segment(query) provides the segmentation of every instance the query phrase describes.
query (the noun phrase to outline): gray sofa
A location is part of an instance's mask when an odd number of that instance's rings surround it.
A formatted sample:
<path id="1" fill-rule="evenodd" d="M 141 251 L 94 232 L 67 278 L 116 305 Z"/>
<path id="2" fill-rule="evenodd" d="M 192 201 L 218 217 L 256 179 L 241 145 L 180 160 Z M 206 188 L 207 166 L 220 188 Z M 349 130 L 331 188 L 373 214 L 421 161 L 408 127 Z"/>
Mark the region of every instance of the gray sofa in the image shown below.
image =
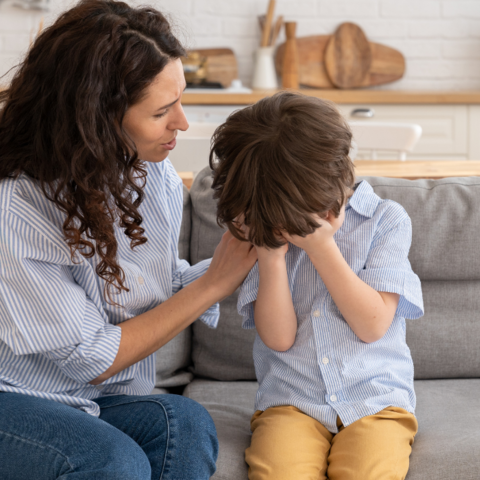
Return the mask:
<path id="1" fill-rule="evenodd" d="M 413 269 L 421 277 L 426 315 L 417 321 L 407 321 L 407 341 L 414 359 L 419 429 L 413 448 L 408 480 L 480 480 L 480 177 L 413 181 L 371 177 L 366 179 L 380 197 L 392 199 L 403 205 L 412 218 L 413 238 L 410 259 Z M 250 440 L 249 420 L 253 412 L 257 386 L 252 358 L 252 347 L 255 331 L 242 329 L 235 294 L 222 302 L 220 323 L 218 329 L 211 329 L 197 321 L 160 350 L 157 355 L 157 392 L 172 387 L 193 399 L 205 406 L 215 421 L 220 444 L 215 480 L 247 480 L 247 467 L 244 461 L 244 451 Z M 180 241 L 180 255 L 194 264 L 211 256 L 223 232 L 216 223 L 216 207 L 212 196 L 210 171 L 206 168 L 197 177 L 189 193 L 185 188 L 183 222 Z"/>

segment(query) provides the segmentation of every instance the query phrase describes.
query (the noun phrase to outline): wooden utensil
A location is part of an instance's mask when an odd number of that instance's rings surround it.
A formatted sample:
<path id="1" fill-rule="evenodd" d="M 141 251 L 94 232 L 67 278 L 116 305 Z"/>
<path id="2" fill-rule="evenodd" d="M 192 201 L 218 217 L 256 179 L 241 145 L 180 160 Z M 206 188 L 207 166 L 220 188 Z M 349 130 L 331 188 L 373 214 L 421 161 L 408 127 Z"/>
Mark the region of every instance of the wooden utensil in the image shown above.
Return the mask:
<path id="1" fill-rule="evenodd" d="M 264 28 L 262 34 L 261 47 L 265 47 L 269 46 L 269 43 L 274 12 L 275 6 L 275 0 L 270 0 L 269 3 L 266 19 Z"/>
<path id="2" fill-rule="evenodd" d="M 339 88 L 351 88 L 361 86 L 370 68 L 372 61 L 372 54 L 370 45 L 362 29 L 355 24 L 347 22 L 340 25 L 328 43 L 325 52 L 325 66 L 328 75 L 333 84 Z"/>
<path id="3" fill-rule="evenodd" d="M 285 51 L 283 59 L 282 76 L 282 87 L 287 88 L 298 89 L 299 84 L 298 71 L 298 54 L 295 36 L 297 22 L 286 22 L 285 25 L 286 38 Z"/>
<path id="4" fill-rule="evenodd" d="M 328 75 L 325 67 L 324 58 L 325 49 L 331 37 L 326 35 L 318 35 L 320 36 L 297 37 L 296 42 L 297 46 L 299 67 L 298 66 L 299 78 L 299 84 L 314 88 L 335 88 Z M 405 60 L 402 54 L 393 48 L 369 41 L 372 55 L 372 59 L 369 71 L 362 82 L 358 87 L 368 87 L 393 82 L 403 77 L 405 70 Z M 277 48 L 275 59 L 275 63 L 278 75 L 282 75 L 283 58 L 285 47 L 285 42 Z"/>
<path id="5" fill-rule="evenodd" d="M 284 23 L 283 20 L 283 16 L 279 16 L 276 21 L 275 24 L 274 28 L 272 29 L 272 33 L 270 43 L 271 47 L 275 45 L 279 34 Z"/>

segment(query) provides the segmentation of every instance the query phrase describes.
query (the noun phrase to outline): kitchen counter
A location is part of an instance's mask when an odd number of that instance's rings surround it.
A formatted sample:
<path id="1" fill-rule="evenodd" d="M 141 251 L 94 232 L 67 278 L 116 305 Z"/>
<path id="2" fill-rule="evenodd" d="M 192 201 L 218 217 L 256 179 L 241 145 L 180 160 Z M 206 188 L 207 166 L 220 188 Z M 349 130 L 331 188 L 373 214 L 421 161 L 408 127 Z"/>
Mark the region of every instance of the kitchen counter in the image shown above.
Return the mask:
<path id="1" fill-rule="evenodd" d="M 301 89 L 296 90 L 307 95 L 330 100 L 338 104 L 420 104 L 431 104 L 448 105 L 461 104 L 480 105 L 480 90 L 470 91 L 408 91 L 361 89 L 348 90 L 332 89 Z M 252 104 L 265 97 L 271 95 L 279 90 L 269 91 L 253 90 L 252 93 L 197 93 L 191 92 L 182 94 L 182 103 L 186 105 L 247 105 Z M 6 87 L 0 85 L 0 91 Z"/>
<path id="2" fill-rule="evenodd" d="M 413 180 L 418 179 L 438 179 L 452 177 L 480 176 L 480 161 L 472 160 L 465 161 L 457 160 L 450 161 L 446 160 L 441 160 L 437 161 L 433 160 L 424 161 L 412 160 L 401 161 L 377 160 L 354 160 L 355 170 L 357 176 L 375 176 L 384 177 L 401 178 Z"/>
<path id="3" fill-rule="evenodd" d="M 480 104 L 480 91 L 435 92 L 429 91 L 405 91 L 360 89 L 350 90 L 328 89 L 301 89 L 297 91 L 307 95 L 330 100 L 338 104 L 441 104 Z M 185 105 L 245 105 L 252 104 L 265 97 L 271 95 L 277 91 L 263 91 L 255 90 L 251 93 L 197 93 L 191 92 L 183 94 L 181 102 Z"/>

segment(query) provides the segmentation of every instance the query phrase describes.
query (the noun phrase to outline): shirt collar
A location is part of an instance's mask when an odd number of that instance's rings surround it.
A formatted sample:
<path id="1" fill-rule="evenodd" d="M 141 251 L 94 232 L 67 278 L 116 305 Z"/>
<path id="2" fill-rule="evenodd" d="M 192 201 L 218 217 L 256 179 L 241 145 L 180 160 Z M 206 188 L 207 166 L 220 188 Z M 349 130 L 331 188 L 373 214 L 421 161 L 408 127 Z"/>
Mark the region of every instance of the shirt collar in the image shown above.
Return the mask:
<path id="1" fill-rule="evenodd" d="M 347 210 L 351 207 L 358 213 L 368 218 L 372 218 L 382 198 L 376 195 L 372 187 L 364 180 L 358 185 L 353 194 L 350 198 L 347 204 L 346 209 Z"/>

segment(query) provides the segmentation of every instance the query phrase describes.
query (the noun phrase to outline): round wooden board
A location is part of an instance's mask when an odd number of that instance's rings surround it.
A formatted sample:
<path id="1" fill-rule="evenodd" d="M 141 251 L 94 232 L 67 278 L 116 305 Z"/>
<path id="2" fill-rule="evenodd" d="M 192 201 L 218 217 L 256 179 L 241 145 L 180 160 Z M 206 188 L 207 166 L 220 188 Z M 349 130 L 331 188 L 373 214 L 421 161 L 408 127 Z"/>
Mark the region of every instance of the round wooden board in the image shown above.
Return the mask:
<path id="1" fill-rule="evenodd" d="M 346 89 L 361 86 L 369 71 L 372 60 L 372 53 L 370 45 L 363 31 L 358 25 L 348 22 L 340 25 L 326 46 L 325 55 L 325 67 L 328 75 L 333 84 L 339 88 Z"/>

